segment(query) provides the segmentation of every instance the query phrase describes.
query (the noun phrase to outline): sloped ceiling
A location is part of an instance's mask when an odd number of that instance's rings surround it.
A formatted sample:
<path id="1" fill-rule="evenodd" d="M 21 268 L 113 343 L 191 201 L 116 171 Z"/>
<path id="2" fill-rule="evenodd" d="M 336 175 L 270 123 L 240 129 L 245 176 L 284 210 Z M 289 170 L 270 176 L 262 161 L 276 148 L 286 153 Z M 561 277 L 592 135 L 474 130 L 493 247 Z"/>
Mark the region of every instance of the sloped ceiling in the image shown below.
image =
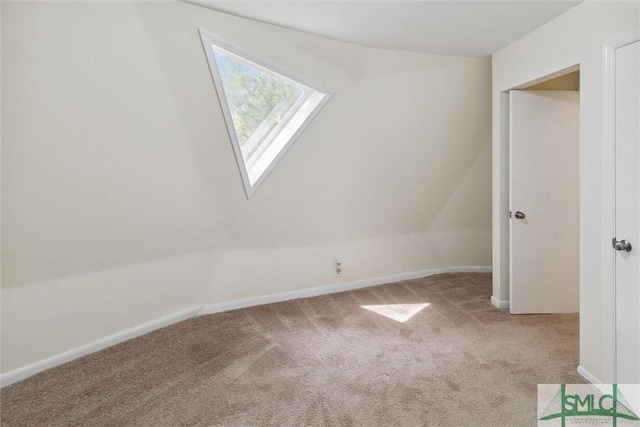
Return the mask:
<path id="1" fill-rule="evenodd" d="M 580 1 L 525 1 L 521 0 L 501 1 L 337 1 L 265 1 L 185 0 L 185 1 L 230 14 L 298 30 L 334 39 L 376 48 L 449 55 L 474 56 L 487 56 L 504 47 L 580 3 Z"/>

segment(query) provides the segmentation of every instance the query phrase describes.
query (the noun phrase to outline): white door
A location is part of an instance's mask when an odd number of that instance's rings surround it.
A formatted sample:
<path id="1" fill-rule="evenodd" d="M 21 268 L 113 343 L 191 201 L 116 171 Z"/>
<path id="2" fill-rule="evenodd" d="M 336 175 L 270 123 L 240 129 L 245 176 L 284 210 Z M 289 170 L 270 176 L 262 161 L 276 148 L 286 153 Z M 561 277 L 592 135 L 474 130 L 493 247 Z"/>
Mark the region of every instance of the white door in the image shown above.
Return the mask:
<path id="1" fill-rule="evenodd" d="M 579 92 L 549 91 L 511 91 L 510 97 L 510 310 L 512 314 L 533 313 L 570 313 L 579 311 Z"/>
<path id="2" fill-rule="evenodd" d="M 615 98 L 616 175 L 615 184 L 616 188 L 615 241 L 611 244 L 617 248 L 615 260 L 616 305 L 616 383 L 640 383 L 640 215 L 640 41 L 635 43 L 616 49 Z M 626 245 L 627 241 L 631 246 Z"/>

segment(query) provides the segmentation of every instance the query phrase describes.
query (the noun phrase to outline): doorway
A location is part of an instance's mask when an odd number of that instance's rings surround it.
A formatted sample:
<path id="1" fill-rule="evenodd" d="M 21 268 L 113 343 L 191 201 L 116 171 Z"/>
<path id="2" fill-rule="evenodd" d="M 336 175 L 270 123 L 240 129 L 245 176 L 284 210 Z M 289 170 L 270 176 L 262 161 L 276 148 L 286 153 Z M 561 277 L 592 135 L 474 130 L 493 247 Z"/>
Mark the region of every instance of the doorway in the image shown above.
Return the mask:
<path id="1" fill-rule="evenodd" d="M 532 86 L 510 91 L 509 98 L 509 206 L 510 210 L 509 227 L 509 250 L 510 278 L 509 307 L 512 314 L 539 313 L 575 313 L 579 311 L 579 120 L 580 113 L 579 90 L 579 71 L 573 71 Z"/>

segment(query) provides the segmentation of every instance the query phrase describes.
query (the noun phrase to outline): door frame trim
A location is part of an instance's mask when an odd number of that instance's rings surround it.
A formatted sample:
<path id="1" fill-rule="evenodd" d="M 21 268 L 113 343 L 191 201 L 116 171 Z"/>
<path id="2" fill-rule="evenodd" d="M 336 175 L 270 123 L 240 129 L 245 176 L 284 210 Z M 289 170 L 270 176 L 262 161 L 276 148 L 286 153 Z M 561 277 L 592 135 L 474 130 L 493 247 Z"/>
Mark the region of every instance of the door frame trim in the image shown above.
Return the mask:
<path id="1" fill-rule="evenodd" d="M 610 244 L 611 238 L 615 236 L 615 70 L 615 57 L 617 49 L 640 40 L 640 31 L 637 30 L 606 42 L 603 46 L 603 99 L 602 172 L 602 238 L 601 242 L 602 258 L 602 379 L 605 383 L 616 383 L 616 330 L 615 319 L 616 313 L 615 254 Z"/>

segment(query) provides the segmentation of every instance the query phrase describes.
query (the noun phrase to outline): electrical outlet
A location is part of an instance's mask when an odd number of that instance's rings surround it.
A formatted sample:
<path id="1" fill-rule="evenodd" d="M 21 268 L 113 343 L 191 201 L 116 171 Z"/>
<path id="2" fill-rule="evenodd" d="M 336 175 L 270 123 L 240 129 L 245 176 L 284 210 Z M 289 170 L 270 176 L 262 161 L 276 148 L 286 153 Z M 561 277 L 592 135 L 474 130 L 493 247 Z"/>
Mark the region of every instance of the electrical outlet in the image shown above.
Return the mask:
<path id="1" fill-rule="evenodd" d="M 342 264 L 340 260 L 334 260 L 334 268 L 336 276 L 340 276 L 342 272 Z"/>

